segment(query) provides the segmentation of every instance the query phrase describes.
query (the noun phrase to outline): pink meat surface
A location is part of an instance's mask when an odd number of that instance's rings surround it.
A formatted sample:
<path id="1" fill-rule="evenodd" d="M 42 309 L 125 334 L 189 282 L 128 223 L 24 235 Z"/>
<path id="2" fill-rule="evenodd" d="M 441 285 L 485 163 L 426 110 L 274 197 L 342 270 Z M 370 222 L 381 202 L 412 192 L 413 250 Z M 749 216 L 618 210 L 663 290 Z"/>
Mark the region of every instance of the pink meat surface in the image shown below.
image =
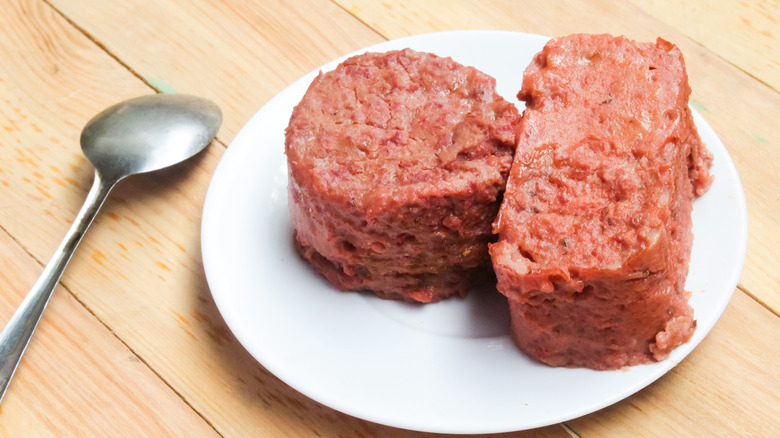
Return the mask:
<path id="1" fill-rule="evenodd" d="M 285 135 L 289 175 L 289 204 L 298 252 L 323 276 L 341 290 L 370 290 L 380 297 L 419 302 L 433 302 L 449 296 L 465 294 L 472 284 L 491 271 L 487 245 L 492 237 L 491 228 L 513 159 L 519 115 L 515 107 L 495 93 L 495 80 L 475 69 L 458 64 L 451 59 L 408 50 L 384 53 L 368 53 L 350 58 L 333 71 L 318 75 L 293 113 Z"/>
<path id="2" fill-rule="evenodd" d="M 551 40 L 527 68 L 518 97 L 528 105 L 518 130 L 518 147 L 501 209 L 493 226 L 500 239 L 490 249 L 500 291 L 509 298 L 513 339 L 524 352 L 548 365 L 610 369 L 664 359 L 676 347 L 690 339 L 696 325 L 684 286 L 692 243 L 691 214 L 693 199 L 709 187 L 712 156 L 700 140 L 687 105 L 690 92 L 682 55 L 676 47 L 660 38 L 656 43 L 638 43 L 606 35 L 576 35 Z"/>

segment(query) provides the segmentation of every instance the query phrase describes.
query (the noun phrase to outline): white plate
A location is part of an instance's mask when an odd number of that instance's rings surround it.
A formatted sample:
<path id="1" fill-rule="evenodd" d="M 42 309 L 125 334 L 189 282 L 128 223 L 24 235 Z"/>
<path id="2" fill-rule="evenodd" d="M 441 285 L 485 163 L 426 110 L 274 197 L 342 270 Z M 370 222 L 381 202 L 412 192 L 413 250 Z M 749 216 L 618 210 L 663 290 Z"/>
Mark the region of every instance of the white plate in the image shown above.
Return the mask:
<path id="1" fill-rule="evenodd" d="M 422 306 L 383 300 L 364 294 L 338 292 L 316 274 L 294 253 L 287 207 L 287 177 L 282 135 L 293 109 L 320 68 L 283 90 L 250 120 L 228 148 L 214 174 L 205 203 L 202 226 L 202 246 L 205 271 L 215 301 L 228 326 L 243 345 L 263 366 L 301 393 L 332 408 L 363 419 L 407 429 L 449 433 L 490 433 L 534 428 L 575 418 L 619 401 L 653 382 L 682 360 L 708 333 L 726 306 L 737 283 L 744 259 L 747 233 L 745 201 L 736 170 L 719 138 L 698 114 L 694 115 L 699 132 L 715 156 L 713 173 L 717 176 L 709 192 L 695 202 L 693 216 L 695 240 L 687 285 L 699 327 L 690 342 L 676 349 L 668 360 L 623 371 L 600 372 L 584 369 L 551 368 L 531 361 L 515 348 L 507 334 L 508 313 L 503 297 L 496 292 Z M 378 44 L 362 51 L 384 51 L 408 47 L 451 57 L 462 64 L 474 66 L 497 78 L 498 92 L 515 103 L 525 67 L 548 38 L 529 34 L 494 31 L 456 31 L 415 36 Z M 321 70 L 332 70 L 343 58 L 322 66 Z"/>

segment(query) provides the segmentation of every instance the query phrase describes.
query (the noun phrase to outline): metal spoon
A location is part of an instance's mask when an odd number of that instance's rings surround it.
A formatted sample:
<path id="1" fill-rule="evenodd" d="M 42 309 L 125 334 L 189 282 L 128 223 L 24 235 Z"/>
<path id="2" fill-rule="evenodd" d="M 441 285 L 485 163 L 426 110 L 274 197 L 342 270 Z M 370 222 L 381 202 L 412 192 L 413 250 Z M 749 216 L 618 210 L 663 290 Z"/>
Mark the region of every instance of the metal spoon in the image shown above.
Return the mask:
<path id="1" fill-rule="evenodd" d="M 50 297 L 75 249 L 114 185 L 127 176 L 157 170 L 180 162 L 191 157 L 206 147 L 216 135 L 222 120 L 221 110 L 214 103 L 199 97 L 176 94 L 160 94 L 131 99 L 109 107 L 89 121 L 83 129 L 80 140 L 83 152 L 95 168 L 94 183 L 73 224 L 40 277 L 29 292 L 0 335 L 0 401 L 3 396 Z"/>

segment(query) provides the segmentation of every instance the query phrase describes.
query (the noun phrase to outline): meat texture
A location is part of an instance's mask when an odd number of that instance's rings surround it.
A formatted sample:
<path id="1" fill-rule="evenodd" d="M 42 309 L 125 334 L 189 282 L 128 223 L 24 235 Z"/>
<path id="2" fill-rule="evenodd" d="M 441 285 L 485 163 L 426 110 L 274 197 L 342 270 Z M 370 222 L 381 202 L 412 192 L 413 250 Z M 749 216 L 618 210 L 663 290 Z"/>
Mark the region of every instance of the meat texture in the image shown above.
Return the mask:
<path id="1" fill-rule="evenodd" d="M 639 43 L 607 35 L 575 35 L 551 40 L 527 68 L 518 97 L 527 103 L 518 132 L 518 147 L 501 209 L 493 226 L 500 239 L 489 248 L 498 280 L 498 289 L 509 298 L 513 340 L 527 354 L 549 365 L 611 369 L 665 359 L 674 348 L 689 340 L 697 325 L 684 288 L 692 242 L 691 217 L 693 199 L 708 189 L 712 157 L 699 137 L 687 104 L 690 92 L 682 55 L 675 46 L 659 38 L 655 43 Z"/>
<path id="2" fill-rule="evenodd" d="M 495 80 L 475 69 L 458 64 L 451 59 L 405 49 L 386 53 L 368 53 L 350 58 L 333 70 L 316 78 L 293 113 L 285 135 L 289 174 L 289 204 L 298 252 L 323 276 L 341 290 L 370 290 L 380 297 L 427 303 L 465 293 L 475 281 L 491 271 L 487 245 L 492 236 L 491 228 L 513 159 L 519 115 L 515 107 L 495 93 Z"/>

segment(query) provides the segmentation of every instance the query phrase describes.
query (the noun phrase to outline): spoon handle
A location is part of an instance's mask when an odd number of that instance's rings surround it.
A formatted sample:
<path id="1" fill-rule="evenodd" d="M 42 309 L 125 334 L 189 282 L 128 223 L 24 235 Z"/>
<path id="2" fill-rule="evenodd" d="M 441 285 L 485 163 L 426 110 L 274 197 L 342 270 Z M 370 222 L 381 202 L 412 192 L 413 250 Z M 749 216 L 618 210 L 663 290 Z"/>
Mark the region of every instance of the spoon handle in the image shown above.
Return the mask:
<path id="1" fill-rule="evenodd" d="M 3 330 L 0 334 L 0 402 L 4 395 L 16 368 L 39 321 L 50 297 L 77 246 L 112 188 L 118 180 L 106 180 L 96 170 L 94 181 L 85 201 L 74 222 L 39 278 L 28 293 Z"/>

